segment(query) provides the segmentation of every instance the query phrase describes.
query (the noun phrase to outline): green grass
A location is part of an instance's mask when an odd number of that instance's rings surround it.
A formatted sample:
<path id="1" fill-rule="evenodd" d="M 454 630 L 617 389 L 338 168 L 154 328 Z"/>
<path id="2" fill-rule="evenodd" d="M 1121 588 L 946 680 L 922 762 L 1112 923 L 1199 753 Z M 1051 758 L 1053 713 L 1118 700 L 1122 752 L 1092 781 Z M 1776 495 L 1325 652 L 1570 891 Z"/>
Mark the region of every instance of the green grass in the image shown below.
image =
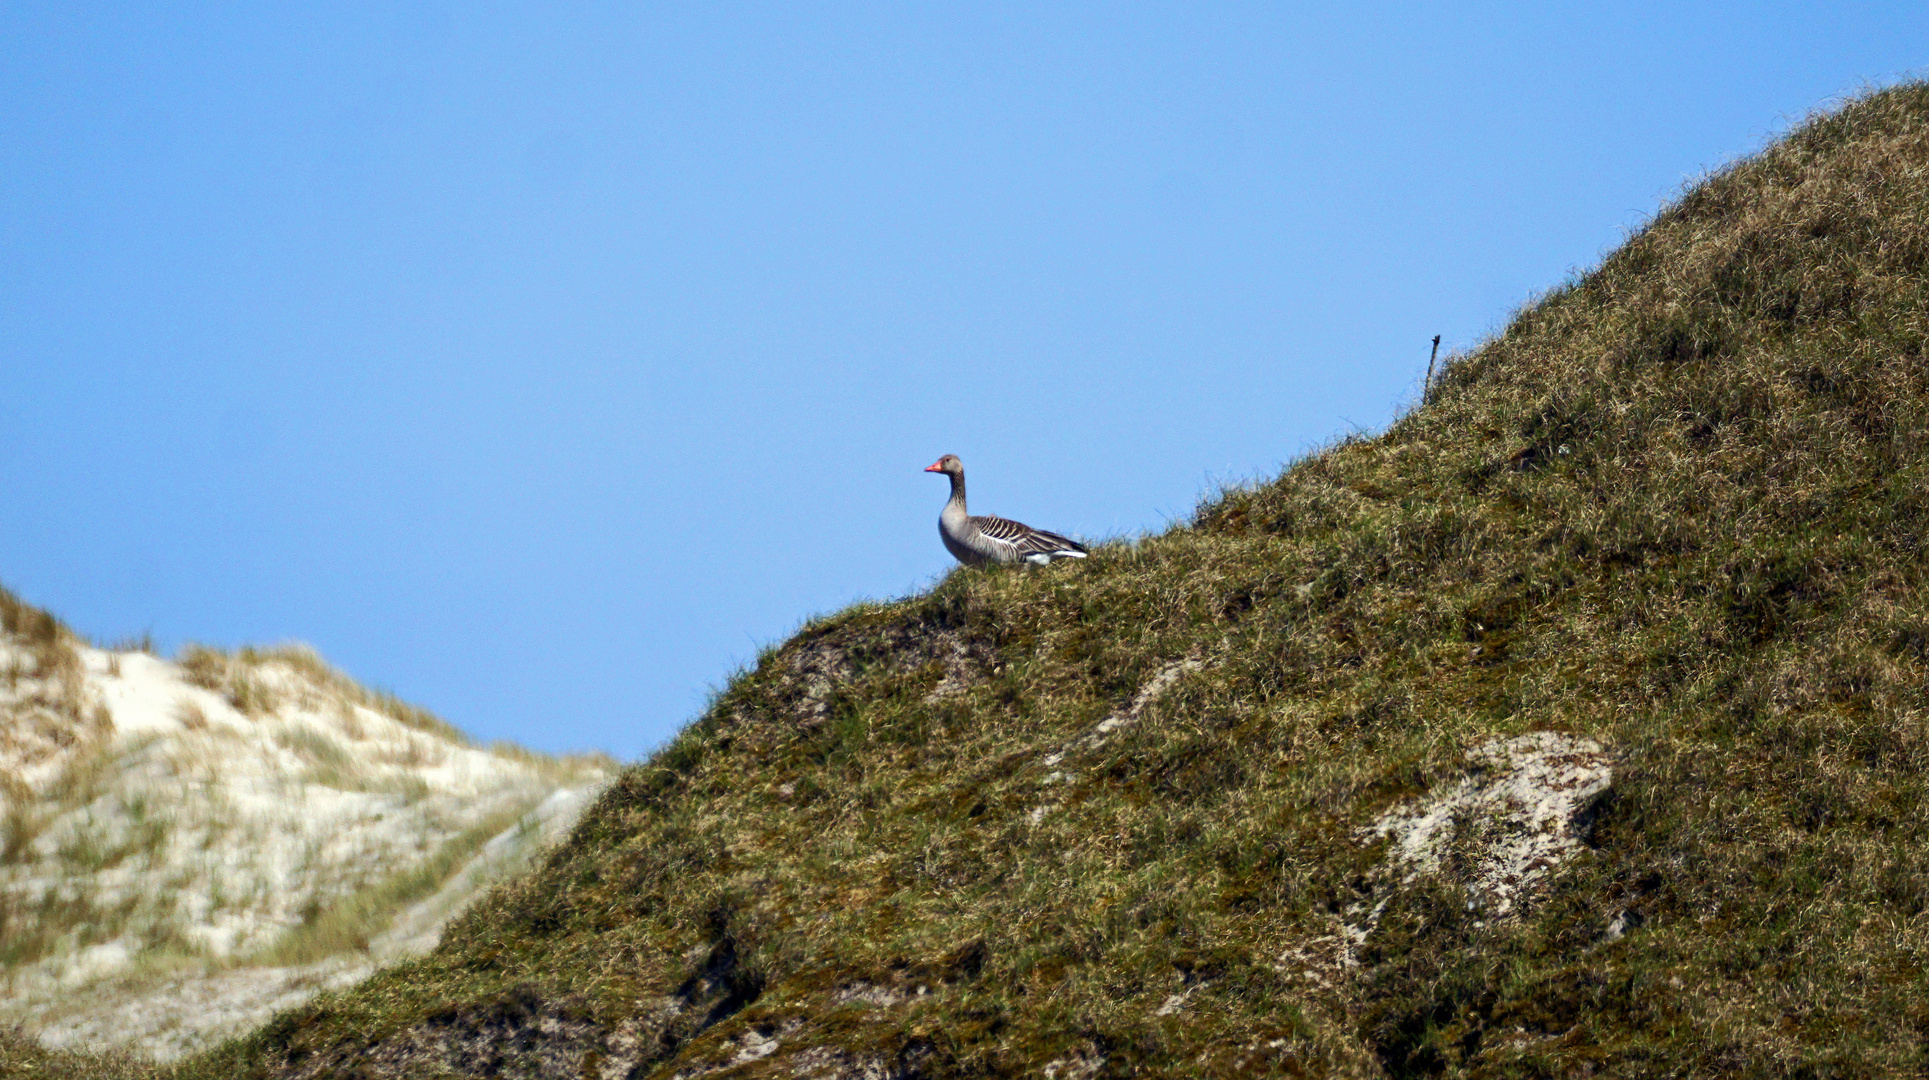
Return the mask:
<path id="1" fill-rule="evenodd" d="M 117 1080 L 152 1080 L 160 1075 L 160 1070 L 129 1055 L 118 1054 L 51 1052 L 42 1049 L 28 1036 L 17 1030 L 0 1028 L 0 1076 L 13 1080 L 94 1080 L 111 1077 Z"/>
<path id="2" fill-rule="evenodd" d="M 538 871 L 471 907 L 437 950 L 181 1066 L 175 1076 L 596 1074 L 607 1065 L 649 1076 L 728 1057 L 747 1031 L 784 1031 L 782 1049 L 729 1075 L 788 1076 L 807 1051 L 926 1077 L 1036 1076 L 1047 1061 L 1100 1060 L 1109 1074 L 1148 1076 L 1915 1076 L 1929 1070 L 1929 613 L 1929 86 L 1912 84 L 1870 95 L 1706 179 L 1603 262 L 1528 306 L 1478 351 L 1452 358 L 1419 407 L 1378 437 L 1337 442 L 1266 483 L 1223 492 L 1166 534 L 1099 546 L 1085 563 L 1041 571 L 957 570 L 927 594 L 817 619 L 735 679 L 672 745 L 628 771 Z M 1452 872 L 1402 888 L 1360 830 L 1391 806 L 1463 775 L 1467 750 L 1492 738 L 1546 728 L 1592 736 L 1618 755 L 1613 791 L 1592 809 L 1585 854 L 1561 866 L 1514 920 L 1485 922 Z M 1346 911 L 1385 905 L 1354 970 L 1325 966 Z M 1200 662 L 1106 740 L 1089 736 L 1180 658 Z"/>

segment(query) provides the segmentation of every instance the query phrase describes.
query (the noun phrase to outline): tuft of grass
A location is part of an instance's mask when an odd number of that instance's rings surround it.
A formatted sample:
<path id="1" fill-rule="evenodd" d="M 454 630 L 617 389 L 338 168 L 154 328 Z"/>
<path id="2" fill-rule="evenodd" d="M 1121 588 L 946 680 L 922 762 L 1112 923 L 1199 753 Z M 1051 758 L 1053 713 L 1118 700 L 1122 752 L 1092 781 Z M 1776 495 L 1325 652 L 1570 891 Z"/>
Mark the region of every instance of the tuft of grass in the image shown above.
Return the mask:
<path id="1" fill-rule="evenodd" d="M 205 711 L 198 702 L 184 698 L 175 705 L 175 716 L 187 731 L 206 731 L 209 727 L 209 721 Z"/>
<path id="2" fill-rule="evenodd" d="M 150 630 L 144 630 L 139 634 L 116 639 L 103 646 L 107 651 L 124 653 L 131 652 L 138 652 L 157 657 L 161 654 Z"/>
<path id="3" fill-rule="evenodd" d="M 387 755 L 379 754 L 367 760 L 324 731 L 305 723 L 288 723 L 274 731 L 274 742 L 292 753 L 305 764 L 300 781 L 346 791 L 396 794 L 406 805 L 418 802 L 429 794 L 429 785 L 423 777 L 411 772 L 396 772 L 369 766 L 392 763 Z M 427 753 L 417 752 L 418 744 L 412 739 L 403 757 L 411 764 L 420 764 L 429 760 Z"/>
<path id="4" fill-rule="evenodd" d="M 352 759 L 342 745 L 327 734 L 307 724 L 294 723 L 283 725 L 274 731 L 274 742 L 314 767 L 343 773 L 352 768 Z"/>
<path id="5" fill-rule="evenodd" d="M 258 672 L 262 656 L 254 650 L 245 648 L 233 654 L 198 644 L 190 644 L 183 649 L 177 660 L 189 682 L 222 695 L 238 711 L 247 716 L 259 716 L 276 710 L 280 704 L 280 698 Z"/>
<path id="6" fill-rule="evenodd" d="M 0 629 L 15 641 L 28 649 L 36 666 L 27 674 L 40 679 L 54 679 L 77 676 L 80 670 L 80 661 L 74 647 L 78 640 L 77 636 L 53 615 L 26 603 L 10 591 L 0 587 Z"/>
<path id="7" fill-rule="evenodd" d="M 581 783 L 591 778 L 599 778 L 617 771 L 618 763 L 606 753 L 595 751 L 557 756 L 534 751 L 510 741 L 498 740 L 489 745 L 488 752 L 497 757 L 522 763 L 552 782 L 563 784 Z"/>

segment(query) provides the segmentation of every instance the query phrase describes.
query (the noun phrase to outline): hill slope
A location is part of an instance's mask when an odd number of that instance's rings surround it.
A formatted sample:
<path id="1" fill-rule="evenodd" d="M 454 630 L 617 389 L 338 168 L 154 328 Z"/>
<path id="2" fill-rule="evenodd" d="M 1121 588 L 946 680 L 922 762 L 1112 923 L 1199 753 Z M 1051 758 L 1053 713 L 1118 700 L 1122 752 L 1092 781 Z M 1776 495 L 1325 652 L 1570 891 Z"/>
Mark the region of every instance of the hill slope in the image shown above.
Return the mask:
<path id="1" fill-rule="evenodd" d="M 671 747 L 625 774 L 538 872 L 475 905 L 432 954 L 306 1006 L 183 1070 L 181 1076 L 620 1076 L 1905 1075 L 1929 1068 L 1923 951 L 1929 926 L 1929 613 L 1923 535 L 1929 520 L 1929 87 L 1874 93 L 1704 182 L 1592 271 L 1529 306 L 1487 346 L 1450 364 L 1424 404 L 1379 438 L 1337 444 L 1266 484 L 1212 500 L 1190 525 L 1044 572 L 956 571 L 929 594 L 818 620 L 744 674 Z"/>
<path id="2" fill-rule="evenodd" d="M 378 963 L 432 948 L 443 924 L 482 888 L 525 866 L 542 841 L 569 824 L 610 773 L 607 762 L 474 747 L 441 720 L 390 697 L 367 691 L 299 647 L 234 654 L 191 648 L 177 665 L 144 651 L 91 648 L 49 616 L 0 589 L 0 1003 L 0 1020 L 20 1023 L 46 1044 L 174 1056 L 257 1026 L 275 1011 L 366 975 Z"/>

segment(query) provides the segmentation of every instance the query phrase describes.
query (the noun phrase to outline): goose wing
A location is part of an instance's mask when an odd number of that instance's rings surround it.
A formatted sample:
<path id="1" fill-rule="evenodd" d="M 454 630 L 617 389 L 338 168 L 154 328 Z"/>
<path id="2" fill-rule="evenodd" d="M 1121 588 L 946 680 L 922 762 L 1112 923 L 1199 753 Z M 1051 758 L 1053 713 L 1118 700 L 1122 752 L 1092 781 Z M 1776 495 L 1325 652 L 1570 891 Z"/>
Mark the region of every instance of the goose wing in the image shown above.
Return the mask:
<path id="1" fill-rule="evenodd" d="M 1042 557 L 1046 560 L 1063 557 L 1084 558 L 1088 552 L 1084 546 L 1063 536 L 1007 519 L 986 515 L 971 519 L 979 534 L 989 541 L 1010 552 L 1012 561 Z"/>

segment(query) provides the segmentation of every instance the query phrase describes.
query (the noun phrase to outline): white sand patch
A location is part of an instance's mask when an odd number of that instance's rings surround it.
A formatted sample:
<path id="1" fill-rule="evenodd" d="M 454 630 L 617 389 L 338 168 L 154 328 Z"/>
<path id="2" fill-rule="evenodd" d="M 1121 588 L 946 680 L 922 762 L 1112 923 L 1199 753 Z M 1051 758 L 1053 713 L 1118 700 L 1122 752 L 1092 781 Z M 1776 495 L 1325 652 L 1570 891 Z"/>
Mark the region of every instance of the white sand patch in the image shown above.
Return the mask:
<path id="1" fill-rule="evenodd" d="M 1516 897 L 1546 877 L 1561 861 L 1584 848 L 1576 825 L 1583 810 L 1612 783 L 1611 760 L 1603 747 L 1593 740 L 1555 732 L 1537 732 L 1485 744 L 1468 755 L 1474 771 L 1453 785 L 1387 812 L 1367 829 L 1367 834 L 1391 839 L 1390 857 L 1406 868 L 1406 881 L 1441 869 L 1453 840 L 1464 832 L 1473 833 L 1471 888 L 1495 918 L 1510 913 Z"/>
<path id="2" fill-rule="evenodd" d="M 1450 869 L 1464 882 L 1484 918 L 1499 919 L 1512 916 L 1521 901 L 1563 861 L 1583 851 L 1582 818 L 1590 805 L 1612 783 L 1612 758 L 1601 744 L 1589 738 L 1543 731 L 1485 743 L 1468 753 L 1469 772 L 1457 781 L 1385 812 L 1360 834 L 1364 841 L 1390 840 L 1387 868 L 1403 886 Z M 1389 903 L 1384 894 L 1377 901 L 1352 905 L 1338 916 L 1333 934 L 1290 947 L 1279 958 L 1278 970 L 1316 986 L 1330 986 L 1333 975 L 1357 967 L 1357 952 L 1370 936 Z"/>
<path id="3" fill-rule="evenodd" d="M 117 732 L 125 736 L 145 732 L 171 734 L 186 730 L 188 711 L 197 707 L 207 719 L 240 733 L 249 726 L 221 695 L 186 682 L 178 665 L 144 653 L 120 653 L 84 647 L 77 648 L 91 688 L 106 708 Z"/>

